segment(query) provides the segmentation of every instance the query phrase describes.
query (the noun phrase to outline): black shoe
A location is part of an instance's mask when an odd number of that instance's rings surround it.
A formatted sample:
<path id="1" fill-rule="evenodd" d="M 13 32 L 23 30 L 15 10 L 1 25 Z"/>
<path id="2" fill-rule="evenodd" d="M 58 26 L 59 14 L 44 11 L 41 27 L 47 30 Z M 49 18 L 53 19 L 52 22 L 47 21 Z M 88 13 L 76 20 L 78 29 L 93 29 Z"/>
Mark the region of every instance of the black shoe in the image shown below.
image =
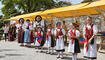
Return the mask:
<path id="1" fill-rule="evenodd" d="M 43 51 L 40 51 L 40 53 L 43 53 Z"/>
<path id="2" fill-rule="evenodd" d="M 50 54 L 50 52 L 46 52 L 46 54 Z"/>

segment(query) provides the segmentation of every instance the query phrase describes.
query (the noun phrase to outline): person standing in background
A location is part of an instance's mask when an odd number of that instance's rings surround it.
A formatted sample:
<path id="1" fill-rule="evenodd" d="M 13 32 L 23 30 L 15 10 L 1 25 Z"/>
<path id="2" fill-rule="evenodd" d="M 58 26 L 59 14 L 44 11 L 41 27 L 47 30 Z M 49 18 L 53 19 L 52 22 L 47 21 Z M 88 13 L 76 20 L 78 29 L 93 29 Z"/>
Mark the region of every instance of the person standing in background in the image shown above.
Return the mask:
<path id="1" fill-rule="evenodd" d="M 5 26 L 3 28 L 4 32 L 5 42 L 8 41 L 6 40 L 8 35 L 9 27 L 6 23 Z"/>
<path id="2" fill-rule="evenodd" d="M 66 33 L 64 37 L 65 42 L 64 40 L 65 44 L 67 44 L 67 35 L 66 35 L 68 31 L 67 27 L 65 23 L 65 21 L 63 21 L 63 23 L 62 27 L 65 31 Z"/>

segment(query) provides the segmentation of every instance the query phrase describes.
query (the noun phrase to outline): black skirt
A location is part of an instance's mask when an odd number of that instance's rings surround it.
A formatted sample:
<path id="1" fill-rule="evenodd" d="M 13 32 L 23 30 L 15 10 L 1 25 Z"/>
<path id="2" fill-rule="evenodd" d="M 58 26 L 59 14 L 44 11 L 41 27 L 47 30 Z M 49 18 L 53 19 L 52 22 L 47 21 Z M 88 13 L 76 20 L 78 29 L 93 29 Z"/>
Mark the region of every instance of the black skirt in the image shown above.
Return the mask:
<path id="1" fill-rule="evenodd" d="M 51 38 L 51 47 L 55 47 L 55 39 L 52 35 Z"/>
<path id="2" fill-rule="evenodd" d="M 75 39 L 75 44 L 74 49 L 74 53 L 80 53 L 81 51 L 80 52 L 80 47 L 78 39 Z"/>

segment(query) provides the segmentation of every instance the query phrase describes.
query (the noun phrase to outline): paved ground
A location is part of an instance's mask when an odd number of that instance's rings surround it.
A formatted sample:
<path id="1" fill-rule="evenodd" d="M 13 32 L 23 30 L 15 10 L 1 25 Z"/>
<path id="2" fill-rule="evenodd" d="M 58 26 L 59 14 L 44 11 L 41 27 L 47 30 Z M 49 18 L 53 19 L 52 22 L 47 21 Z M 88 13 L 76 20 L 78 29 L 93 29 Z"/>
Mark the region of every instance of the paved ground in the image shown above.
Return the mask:
<path id="1" fill-rule="evenodd" d="M 51 55 L 43 53 L 36 52 L 36 49 L 34 48 L 20 47 L 18 43 L 16 42 L 10 42 L 0 41 L 0 60 L 62 60 L 60 59 L 56 59 L 56 53 L 55 55 Z M 64 60 L 71 60 L 71 54 L 70 54 L 66 51 L 64 54 L 65 59 L 61 59 Z M 98 57 L 97 60 L 105 60 L 105 54 L 102 53 L 98 53 Z M 78 55 L 78 60 L 86 60 L 84 59 L 83 58 L 83 52 Z M 66 49 L 67 51 L 67 46 Z"/>

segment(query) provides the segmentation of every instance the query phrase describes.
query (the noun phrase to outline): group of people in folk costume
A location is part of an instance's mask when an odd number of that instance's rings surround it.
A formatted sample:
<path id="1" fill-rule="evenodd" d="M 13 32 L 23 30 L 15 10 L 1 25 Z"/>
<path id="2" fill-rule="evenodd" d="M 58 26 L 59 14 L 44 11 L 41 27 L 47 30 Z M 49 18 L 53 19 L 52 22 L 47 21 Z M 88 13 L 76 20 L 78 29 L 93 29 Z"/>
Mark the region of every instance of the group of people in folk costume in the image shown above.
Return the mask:
<path id="1" fill-rule="evenodd" d="M 48 50 L 46 53 L 51 54 L 49 53 L 53 54 L 54 53 L 53 50 L 55 49 L 53 49 L 56 45 L 56 50 L 58 54 L 57 57 L 58 58 L 64 59 L 63 58 L 63 53 L 65 50 L 64 38 L 66 35 L 66 37 L 68 36 L 69 41 L 68 48 L 68 52 L 73 54 L 71 55 L 73 56 L 72 58 L 73 60 L 77 60 L 77 54 L 81 52 L 80 49 L 80 42 L 79 38 L 81 33 L 80 32 L 78 29 L 78 25 L 76 23 L 72 23 L 72 26 L 70 30 L 69 29 L 67 33 L 67 29 L 65 32 L 65 28 L 64 30 L 62 26 L 61 28 L 61 22 L 57 22 L 56 24 L 56 28 L 52 28 L 52 26 L 50 23 L 47 27 L 47 31 L 44 30 L 45 27 L 44 22 L 43 20 L 42 22 L 42 17 L 38 15 L 38 16 L 35 17 L 35 21 L 36 20 L 32 28 L 32 24 L 31 24 L 29 19 L 26 20 L 27 24 L 26 26 L 24 23 L 24 19 L 20 18 L 22 19 L 19 19 L 20 27 L 17 29 L 19 29 L 18 32 L 19 30 L 18 35 L 18 42 L 21 43 L 22 47 L 24 42 L 25 44 L 25 46 L 31 46 L 31 42 L 32 44 L 34 41 L 35 47 L 35 48 L 39 50 L 40 48 L 42 53 L 42 47 L 45 46 L 49 49 Z M 95 35 L 97 34 L 98 30 L 97 26 L 92 23 L 92 19 L 91 17 L 87 17 L 86 19 L 86 23 L 88 23 L 84 26 L 83 31 L 83 36 L 85 40 L 84 45 L 84 58 L 87 58 L 87 60 L 92 59 L 96 59 L 97 57 L 97 53 L 96 38 L 95 38 L 96 36 Z M 32 39 L 36 38 L 35 39 L 35 40 Z"/>

